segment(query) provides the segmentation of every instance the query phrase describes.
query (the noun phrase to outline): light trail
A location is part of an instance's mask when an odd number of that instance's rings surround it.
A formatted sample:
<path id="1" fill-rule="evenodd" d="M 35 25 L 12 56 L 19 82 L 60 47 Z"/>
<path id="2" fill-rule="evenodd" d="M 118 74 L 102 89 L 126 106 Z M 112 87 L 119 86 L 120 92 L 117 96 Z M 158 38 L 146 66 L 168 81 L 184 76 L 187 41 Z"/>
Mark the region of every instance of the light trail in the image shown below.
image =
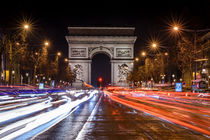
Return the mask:
<path id="1" fill-rule="evenodd" d="M 23 116 L 37 112 L 50 107 L 53 105 L 48 101 L 44 101 L 46 102 L 36 104 L 34 105 L 27 106 L 27 107 L 15 109 L 8 111 L 0 113 L 0 124 L 1 124 L 5 122 L 9 121 L 18 117 Z"/>
<path id="2" fill-rule="evenodd" d="M 113 88 L 111 92 L 107 91 L 103 92 L 108 95 L 111 99 L 117 102 L 133 108 L 150 114 L 161 118 L 194 130 L 207 135 L 210 136 L 210 114 L 209 105 L 208 107 L 209 101 L 210 101 L 209 96 L 203 96 L 201 99 L 198 95 L 201 93 L 193 93 L 187 92 L 189 93 L 180 92 L 182 93 L 172 92 L 149 91 L 146 91 L 122 90 L 113 90 Z M 208 93 L 204 95 L 208 95 L 210 93 Z"/>
<path id="3" fill-rule="evenodd" d="M 68 116 L 74 111 L 78 108 L 77 106 L 93 97 L 95 95 L 96 91 L 91 91 L 93 92 L 89 92 L 89 96 L 86 96 L 81 99 L 80 99 L 73 101 L 66 95 L 61 95 L 62 97 L 60 100 L 56 101 L 50 102 L 48 108 L 49 108 L 54 104 L 58 104 L 62 103 L 62 104 L 55 108 L 45 112 L 40 113 L 31 117 L 26 118 L 22 120 L 20 120 L 1 128 L 0 133 L 0 139 L 4 140 L 11 139 L 18 139 L 22 140 L 23 139 L 27 139 L 31 138 L 40 134 L 67 117 Z M 20 117 L 17 115 L 21 115 L 25 114 L 27 111 L 30 112 L 30 109 L 32 110 L 36 109 L 34 107 L 35 107 L 38 109 L 42 108 L 41 104 L 36 104 L 36 106 L 30 106 L 29 108 L 26 107 L 22 108 L 22 112 L 19 110 L 15 110 L 20 112 L 24 114 L 20 114 L 15 115 L 11 118 Z M 8 132 L 12 132 L 13 133 L 8 133 Z"/>

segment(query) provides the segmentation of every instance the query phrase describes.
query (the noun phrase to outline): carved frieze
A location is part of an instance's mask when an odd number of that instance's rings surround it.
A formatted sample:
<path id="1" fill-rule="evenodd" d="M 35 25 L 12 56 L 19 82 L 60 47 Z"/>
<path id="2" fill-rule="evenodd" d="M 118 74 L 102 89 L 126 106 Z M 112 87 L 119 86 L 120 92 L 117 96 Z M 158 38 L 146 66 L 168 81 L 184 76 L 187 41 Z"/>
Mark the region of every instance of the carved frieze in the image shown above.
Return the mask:
<path id="1" fill-rule="evenodd" d="M 70 53 L 71 51 L 71 57 L 86 57 L 86 48 L 71 48 Z"/>
<path id="2" fill-rule="evenodd" d="M 119 57 L 131 57 L 132 55 L 131 56 L 132 52 L 131 48 L 116 48 L 116 56 Z"/>

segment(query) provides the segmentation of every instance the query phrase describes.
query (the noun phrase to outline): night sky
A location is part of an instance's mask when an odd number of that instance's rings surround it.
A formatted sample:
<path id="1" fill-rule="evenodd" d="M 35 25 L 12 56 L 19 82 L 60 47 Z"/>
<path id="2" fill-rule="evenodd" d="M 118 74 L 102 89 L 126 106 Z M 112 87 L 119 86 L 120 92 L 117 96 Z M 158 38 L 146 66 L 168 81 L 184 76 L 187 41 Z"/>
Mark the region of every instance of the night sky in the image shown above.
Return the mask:
<path id="1" fill-rule="evenodd" d="M 68 57 L 68 45 L 64 37 L 68 34 L 67 26 L 76 26 L 117 27 L 135 27 L 136 29 L 135 33 L 138 38 L 135 44 L 135 56 L 138 56 L 139 52 L 145 48 L 151 38 L 156 38 L 160 41 L 162 45 L 166 46 L 170 44 L 169 34 L 167 31 L 169 22 L 173 19 L 177 20 L 178 19 L 185 23 L 185 27 L 189 29 L 203 29 L 210 28 L 210 0 L 173 0 L 163 1 L 159 0 L 154 1 L 148 0 L 136 2 L 132 1 L 94 1 L 66 1 L 47 1 L 38 2 L 36 1 L 19 1 L 16 3 L 10 1 L 1 5 L 0 10 L 0 28 L 14 28 L 18 26 L 18 21 L 25 19 L 29 19 L 33 22 L 34 26 L 31 46 L 39 45 L 46 39 L 50 41 L 51 45 L 50 50 L 57 51 L 62 51 L 63 57 Z"/>
<path id="2" fill-rule="evenodd" d="M 183 0 L 153 1 L 149 0 L 145 1 L 139 1 L 139 3 L 130 1 L 125 2 L 121 1 L 90 1 L 86 2 L 80 1 L 69 1 L 65 2 L 59 1 L 37 2 L 39 1 L 27 1 L 9 2 L 1 4 L 0 13 L 0 28 L 13 28 L 17 26 L 18 21 L 20 21 L 24 18 L 32 20 L 35 28 L 33 31 L 34 36 L 37 38 L 34 44 L 39 44 L 46 39 L 50 40 L 52 49 L 63 51 L 63 55 L 67 57 L 68 47 L 64 36 L 68 35 L 67 28 L 69 26 L 124 26 L 128 27 L 132 26 L 136 28 L 137 41 L 135 45 L 135 54 L 137 55 L 140 49 L 144 49 L 151 37 L 156 37 L 165 45 L 167 45 L 167 38 L 168 34 L 165 30 L 168 28 L 167 24 L 172 18 L 177 19 L 182 19 L 190 29 L 199 29 L 210 28 L 210 0 Z"/>

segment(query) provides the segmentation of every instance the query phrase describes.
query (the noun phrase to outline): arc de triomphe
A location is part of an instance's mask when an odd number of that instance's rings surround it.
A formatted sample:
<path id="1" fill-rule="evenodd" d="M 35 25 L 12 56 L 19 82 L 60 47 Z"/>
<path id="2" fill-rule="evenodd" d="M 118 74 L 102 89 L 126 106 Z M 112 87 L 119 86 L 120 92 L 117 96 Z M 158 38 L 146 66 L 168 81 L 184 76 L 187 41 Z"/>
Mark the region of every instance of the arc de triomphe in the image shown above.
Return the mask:
<path id="1" fill-rule="evenodd" d="M 69 34 L 66 38 L 69 48 L 69 64 L 72 70 L 76 75 L 76 79 L 82 80 L 90 84 L 91 84 L 91 65 L 92 59 L 95 54 L 102 53 L 106 54 L 110 57 L 111 67 L 111 85 L 122 86 L 127 84 L 127 77 L 129 72 L 133 70 L 134 48 L 134 44 L 137 38 L 134 34 L 135 28 L 131 27 L 68 27 Z"/>

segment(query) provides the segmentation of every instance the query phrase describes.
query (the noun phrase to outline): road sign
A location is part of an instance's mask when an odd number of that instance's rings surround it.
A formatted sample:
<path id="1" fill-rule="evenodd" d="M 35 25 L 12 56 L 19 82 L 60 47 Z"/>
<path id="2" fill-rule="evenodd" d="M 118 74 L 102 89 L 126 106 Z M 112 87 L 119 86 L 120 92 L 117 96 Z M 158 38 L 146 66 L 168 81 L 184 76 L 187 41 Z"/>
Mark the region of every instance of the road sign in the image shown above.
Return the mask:
<path id="1" fill-rule="evenodd" d="M 43 89 L 44 87 L 44 83 L 39 83 L 39 89 Z"/>
<path id="2" fill-rule="evenodd" d="M 175 83 L 175 91 L 178 92 L 182 92 L 182 83 Z"/>

